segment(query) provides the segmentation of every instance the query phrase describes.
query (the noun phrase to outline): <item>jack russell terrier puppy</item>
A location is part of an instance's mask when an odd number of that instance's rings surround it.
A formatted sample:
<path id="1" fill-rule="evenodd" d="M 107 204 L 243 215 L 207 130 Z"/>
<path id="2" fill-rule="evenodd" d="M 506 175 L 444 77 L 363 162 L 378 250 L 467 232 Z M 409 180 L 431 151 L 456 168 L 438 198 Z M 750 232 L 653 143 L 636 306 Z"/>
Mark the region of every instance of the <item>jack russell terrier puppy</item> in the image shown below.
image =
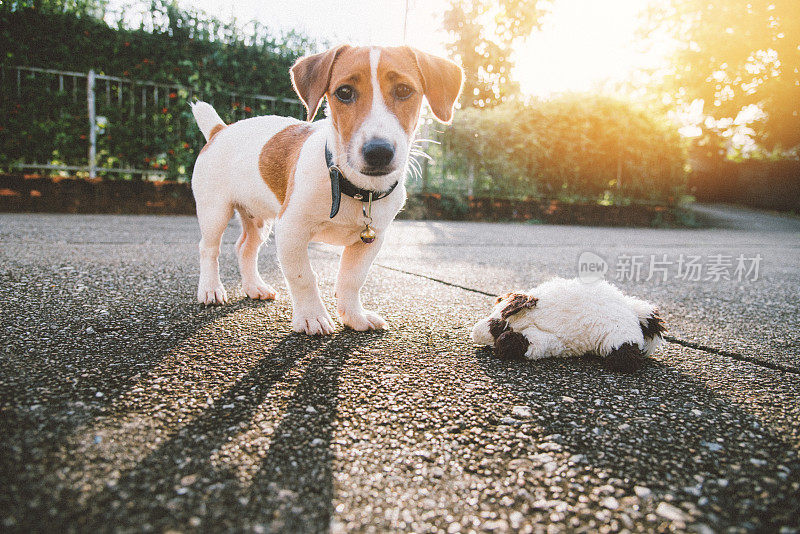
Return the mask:
<path id="1" fill-rule="evenodd" d="M 198 302 L 208 305 L 226 303 L 227 295 L 219 275 L 220 240 L 229 220 L 238 211 L 243 231 L 236 245 L 243 290 L 250 299 L 275 299 L 275 289 L 263 281 L 257 269 L 258 252 L 274 224 L 278 259 L 291 294 L 293 309 L 292 330 L 314 335 L 332 333 L 335 326 L 320 297 L 316 277 L 309 260 L 308 245 L 313 240 L 344 247 L 335 289 L 338 315 L 346 326 L 361 331 L 386 328 L 385 319 L 362 307 L 359 293 L 372 263 L 383 243 L 387 228 L 405 202 L 404 180 L 424 94 L 436 119 L 449 124 L 464 76 L 456 63 L 406 47 L 383 48 L 342 46 L 299 59 L 291 69 L 292 84 L 307 110 L 307 123 L 290 117 L 261 116 L 226 125 L 210 105 L 200 101 L 192 107 L 197 124 L 207 140 L 196 161 L 191 181 L 201 233 Z M 324 97 L 328 99 L 327 119 L 311 123 Z"/>

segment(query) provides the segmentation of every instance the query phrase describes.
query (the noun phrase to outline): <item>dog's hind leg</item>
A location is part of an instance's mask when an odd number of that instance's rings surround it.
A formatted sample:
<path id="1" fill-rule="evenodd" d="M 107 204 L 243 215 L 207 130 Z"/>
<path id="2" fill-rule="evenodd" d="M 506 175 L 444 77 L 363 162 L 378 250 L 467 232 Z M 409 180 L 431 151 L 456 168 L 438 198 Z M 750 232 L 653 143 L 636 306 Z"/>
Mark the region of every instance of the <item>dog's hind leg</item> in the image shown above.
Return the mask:
<path id="1" fill-rule="evenodd" d="M 227 300 L 227 294 L 219 276 L 219 264 L 218 260 L 220 249 L 221 238 L 233 213 L 233 208 L 229 204 L 207 205 L 204 209 L 198 209 L 197 213 L 201 234 L 201 239 L 199 243 L 200 267 L 200 275 L 197 296 L 198 302 L 205 305 L 224 304 Z"/>
<path id="2" fill-rule="evenodd" d="M 236 249 L 242 282 L 242 289 L 249 298 L 260 300 L 273 300 L 276 296 L 276 292 L 273 287 L 265 283 L 258 271 L 258 256 L 260 247 L 268 238 L 272 222 L 258 218 L 252 217 L 245 211 L 239 208 L 239 216 L 242 226 L 242 233 L 236 244 Z"/>

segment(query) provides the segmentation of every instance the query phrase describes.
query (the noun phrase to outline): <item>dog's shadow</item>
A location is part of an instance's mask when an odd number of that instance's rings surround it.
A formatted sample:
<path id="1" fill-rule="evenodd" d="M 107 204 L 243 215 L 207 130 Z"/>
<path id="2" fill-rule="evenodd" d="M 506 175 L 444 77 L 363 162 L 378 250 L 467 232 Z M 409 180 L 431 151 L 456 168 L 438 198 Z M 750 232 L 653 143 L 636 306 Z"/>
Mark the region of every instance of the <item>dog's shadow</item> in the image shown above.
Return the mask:
<path id="1" fill-rule="evenodd" d="M 649 357 L 639 371 L 627 375 L 606 370 L 598 357 L 556 358 L 535 361 L 498 359 L 490 348 L 481 348 L 474 353 L 479 366 L 494 383 L 510 391 L 530 409 L 531 419 L 518 421 L 519 426 L 534 435 L 534 442 L 554 443 L 564 461 L 574 458 L 576 468 L 598 475 L 601 480 L 618 479 L 632 496 L 636 485 L 653 491 L 653 507 L 659 498 L 672 499 L 712 521 L 714 529 L 737 525 L 749 525 L 757 530 L 776 530 L 778 526 L 796 522 L 800 508 L 786 480 L 787 466 L 796 474 L 800 463 L 792 445 L 732 399 L 721 396 L 699 380 Z"/>
<path id="2" fill-rule="evenodd" d="M 115 482 L 90 499 L 74 526 L 82 530 L 104 529 L 109 510 L 118 510 L 118 525 L 139 528 L 144 521 L 162 531 L 192 527 L 207 530 L 232 530 L 262 528 L 272 531 L 303 532 L 328 531 L 332 511 L 333 487 L 331 442 L 339 397 L 339 374 L 353 351 L 383 337 L 383 332 L 364 333 L 345 330 L 328 337 L 312 337 L 295 334 L 288 335 L 264 353 L 257 364 L 240 378 L 207 409 L 156 447 L 133 467 L 119 474 Z M 264 405 L 275 405 L 275 393 L 285 399 L 275 412 L 264 412 Z"/>

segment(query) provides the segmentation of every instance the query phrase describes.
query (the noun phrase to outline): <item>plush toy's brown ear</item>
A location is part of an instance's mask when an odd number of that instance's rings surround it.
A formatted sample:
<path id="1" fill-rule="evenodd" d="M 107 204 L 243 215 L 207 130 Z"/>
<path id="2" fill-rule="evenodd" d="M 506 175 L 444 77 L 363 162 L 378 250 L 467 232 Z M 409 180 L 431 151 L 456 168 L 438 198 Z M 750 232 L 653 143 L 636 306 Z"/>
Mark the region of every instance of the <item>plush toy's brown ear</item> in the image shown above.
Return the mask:
<path id="1" fill-rule="evenodd" d="M 452 119 L 455 103 L 461 91 L 463 80 L 463 71 L 456 63 L 412 48 L 422 78 L 423 90 L 433 113 L 442 123 L 449 123 Z"/>
<path id="2" fill-rule="evenodd" d="M 489 330 L 490 334 L 495 340 L 502 334 L 507 331 L 510 331 L 511 329 L 508 321 L 496 319 L 489 319 Z"/>
<path id="3" fill-rule="evenodd" d="M 511 316 L 525 309 L 530 309 L 534 307 L 539 300 L 535 297 L 513 292 L 506 297 L 510 297 L 506 305 L 501 312 L 502 319 L 506 319 Z"/>
<path id="4" fill-rule="evenodd" d="M 323 97 L 327 91 L 330 81 L 333 64 L 340 53 L 349 47 L 349 45 L 342 45 L 324 52 L 301 58 L 295 63 L 290 72 L 293 87 L 307 109 L 307 119 L 310 123 L 316 114 Z"/>
<path id="5" fill-rule="evenodd" d="M 500 296 L 496 297 L 495 301 L 494 302 L 495 305 L 501 302 L 501 301 L 510 297 L 514 294 L 510 293 L 507 293 L 507 294 Z"/>

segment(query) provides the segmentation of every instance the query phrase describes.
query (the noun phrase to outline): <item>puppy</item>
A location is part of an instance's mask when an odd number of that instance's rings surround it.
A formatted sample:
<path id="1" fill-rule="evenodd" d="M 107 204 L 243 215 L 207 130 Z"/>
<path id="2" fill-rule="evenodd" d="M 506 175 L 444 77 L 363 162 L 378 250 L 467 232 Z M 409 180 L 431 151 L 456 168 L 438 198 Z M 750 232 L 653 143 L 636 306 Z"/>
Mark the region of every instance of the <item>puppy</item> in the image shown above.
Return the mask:
<path id="1" fill-rule="evenodd" d="M 472 331 L 472 338 L 477 344 L 494 345 L 496 356 L 503 358 L 523 357 L 534 359 L 558 356 L 574 356 L 592 353 L 600 356 L 609 368 L 620 371 L 633 371 L 640 367 L 645 356 L 652 354 L 663 341 L 662 334 L 666 329 L 653 304 L 624 294 L 619 289 L 604 281 L 585 283 L 579 280 L 557 278 L 546 282 L 525 293 L 510 293 L 497 299 L 491 314 L 476 323 Z"/>
<path id="2" fill-rule="evenodd" d="M 252 299 L 275 299 L 276 291 L 262 280 L 257 268 L 258 251 L 274 225 L 278 259 L 289 289 L 293 305 L 292 330 L 309 334 L 331 334 L 335 326 L 323 304 L 308 256 L 308 244 L 314 240 L 344 247 L 335 290 L 338 314 L 345 326 L 362 331 L 387 327 L 384 318 L 362 307 L 359 293 L 374 259 L 383 243 L 387 228 L 406 200 L 404 184 L 410 150 L 417 128 L 423 95 L 438 121 L 449 124 L 462 84 L 462 71 L 455 63 L 408 47 L 383 48 L 342 46 L 298 60 L 291 70 L 292 85 L 307 109 L 307 123 L 288 117 L 269 116 L 250 118 L 226 126 L 211 106 L 201 102 L 193 105 L 194 116 L 207 141 L 196 161 L 192 181 L 200 230 L 200 274 L 197 297 L 200 304 L 224 304 L 228 297 L 219 276 L 218 260 L 221 236 L 234 212 L 238 212 L 243 230 L 236 247 L 243 290 Z M 311 123 L 323 99 L 328 99 L 327 119 Z"/>

